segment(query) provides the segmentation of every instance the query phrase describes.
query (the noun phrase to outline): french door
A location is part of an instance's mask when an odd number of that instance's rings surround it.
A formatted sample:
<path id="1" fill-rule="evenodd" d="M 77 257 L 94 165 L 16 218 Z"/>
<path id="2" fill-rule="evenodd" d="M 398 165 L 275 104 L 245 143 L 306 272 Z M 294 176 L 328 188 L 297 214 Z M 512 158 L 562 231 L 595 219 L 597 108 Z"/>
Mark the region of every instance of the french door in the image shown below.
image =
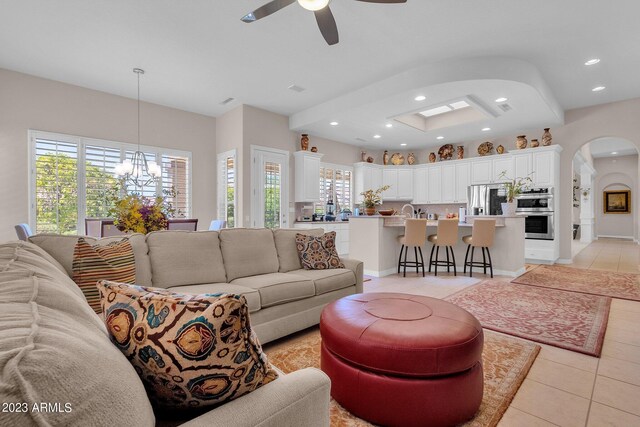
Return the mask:
<path id="1" fill-rule="evenodd" d="M 289 152 L 265 147 L 251 146 L 252 160 L 252 201 L 251 205 L 252 219 L 252 227 L 262 227 L 274 229 L 288 227 L 288 197 L 289 189 L 288 182 L 289 160 Z"/>

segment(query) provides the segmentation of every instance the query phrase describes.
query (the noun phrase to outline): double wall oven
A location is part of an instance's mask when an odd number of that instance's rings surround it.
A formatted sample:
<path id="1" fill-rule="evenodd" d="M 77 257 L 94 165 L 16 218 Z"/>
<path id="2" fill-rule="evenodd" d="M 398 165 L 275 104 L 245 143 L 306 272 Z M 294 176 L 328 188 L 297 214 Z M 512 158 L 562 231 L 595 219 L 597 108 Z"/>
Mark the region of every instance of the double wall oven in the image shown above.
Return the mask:
<path id="1" fill-rule="evenodd" d="M 517 198 L 517 207 L 516 212 L 519 214 L 526 214 L 525 227 L 525 238 L 529 239 L 548 240 L 554 240 L 554 213 L 553 188 L 533 188 L 521 193 Z"/>

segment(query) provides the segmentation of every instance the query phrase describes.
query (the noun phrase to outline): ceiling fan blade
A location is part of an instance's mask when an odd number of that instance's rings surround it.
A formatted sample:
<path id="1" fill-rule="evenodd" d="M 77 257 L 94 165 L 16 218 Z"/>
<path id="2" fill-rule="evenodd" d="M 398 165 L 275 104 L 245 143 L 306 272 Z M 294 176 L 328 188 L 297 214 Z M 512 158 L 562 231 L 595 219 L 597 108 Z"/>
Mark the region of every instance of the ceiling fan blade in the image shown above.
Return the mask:
<path id="1" fill-rule="evenodd" d="M 339 38 L 336 21 L 328 5 L 322 9 L 314 12 L 318 26 L 323 36 L 328 44 L 331 45 L 337 44 L 339 42 Z"/>
<path id="2" fill-rule="evenodd" d="M 295 0 L 273 0 L 241 18 L 242 21 L 246 23 L 250 23 L 263 18 L 270 15 L 291 4 L 297 1 Z"/>
<path id="3" fill-rule="evenodd" d="M 391 4 L 402 3 L 406 3 L 407 0 L 355 0 L 357 1 L 373 3 L 384 3 Z"/>

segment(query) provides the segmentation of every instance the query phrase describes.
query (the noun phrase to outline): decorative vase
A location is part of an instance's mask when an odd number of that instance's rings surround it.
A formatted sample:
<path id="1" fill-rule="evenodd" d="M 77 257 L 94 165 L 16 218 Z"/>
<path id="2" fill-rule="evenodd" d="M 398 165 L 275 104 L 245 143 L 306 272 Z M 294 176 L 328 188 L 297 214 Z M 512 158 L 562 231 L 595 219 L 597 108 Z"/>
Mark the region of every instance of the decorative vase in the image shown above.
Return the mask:
<path id="1" fill-rule="evenodd" d="M 530 147 L 533 148 L 539 147 L 540 144 L 539 143 L 538 139 L 532 139 L 530 142 Z"/>
<path id="2" fill-rule="evenodd" d="M 316 146 L 313 146 L 310 151 L 316 153 L 318 150 Z"/>
<path id="3" fill-rule="evenodd" d="M 375 215 L 376 211 L 376 208 L 374 207 L 365 207 L 364 212 L 365 210 L 365 214 L 369 216 L 374 215 Z"/>
<path id="4" fill-rule="evenodd" d="M 429 155 L 429 159 L 428 157 L 429 163 L 433 163 L 436 162 L 436 154 L 433 152 L 432 151 Z"/>
<path id="5" fill-rule="evenodd" d="M 487 141 L 482 143 L 478 146 L 477 152 L 478 151 L 479 156 L 484 156 L 490 154 L 493 149 L 493 145 L 491 142 Z"/>
<path id="6" fill-rule="evenodd" d="M 372 163 L 374 162 L 374 158 L 370 156 L 369 157 L 368 156 L 366 160 L 367 162 L 368 163 Z"/>
<path id="7" fill-rule="evenodd" d="M 409 165 L 413 165 L 416 161 L 416 157 L 415 157 L 414 153 L 409 153 L 407 158 L 407 162 Z"/>
<path id="8" fill-rule="evenodd" d="M 501 203 L 502 213 L 503 216 L 515 216 L 517 205 L 516 201 L 512 202 Z"/>
<path id="9" fill-rule="evenodd" d="M 517 150 L 518 149 L 523 149 L 527 147 L 527 142 L 528 142 L 525 135 L 519 135 L 521 136 L 517 136 L 516 143 Z"/>
<path id="10" fill-rule="evenodd" d="M 361 151 L 361 160 L 362 162 L 366 162 L 366 157 L 367 159 L 366 153 L 365 151 Z"/>
<path id="11" fill-rule="evenodd" d="M 383 156 L 383 164 L 386 165 L 388 164 L 389 160 L 389 154 L 387 150 L 385 150 Z"/>
<path id="12" fill-rule="evenodd" d="M 301 148 L 303 151 L 307 151 L 308 149 L 309 143 L 309 139 L 308 134 L 302 134 L 301 137 Z"/>
<path id="13" fill-rule="evenodd" d="M 545 128 L 542 137 L 542 145 L 544 146 L 548 146 L 552 144 L 552 136 L 550 132 L 550 128 Z"/>
<path id="14" fill-rule="evenodd" d="M 497 153 L 499 154 L 503 154 L 505 150 L 504 146 L 500 145 L 496 148 Z"/>
<path id="15" fill-rule="evenodd" d="M 458 146 L 457 147 L 457 159 L 461 160 L 462 159 L 464 158 L 464 146 L 460 146 L 462 145 Z"/>

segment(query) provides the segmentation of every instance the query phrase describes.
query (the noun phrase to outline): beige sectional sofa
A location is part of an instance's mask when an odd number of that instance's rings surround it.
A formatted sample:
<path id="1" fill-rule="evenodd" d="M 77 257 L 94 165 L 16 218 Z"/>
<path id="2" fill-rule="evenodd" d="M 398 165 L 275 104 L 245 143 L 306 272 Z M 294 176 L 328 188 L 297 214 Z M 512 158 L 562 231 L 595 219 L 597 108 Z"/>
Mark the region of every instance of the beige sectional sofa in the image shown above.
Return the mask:
<path id="1" fill-rule="evenodd" d="M 0 425 L 77 425 L 108 426 L 141 425 L 230 426 L 325 426 L 329 424 L 329 380 L 320 370 L 309 368 L 285 375 L 249 394 L 196 417 L 180 416 L 172 420 L 155 417 L 142 385 L 132 366 L 110 341 L 100 317 L 91 310 L 79 289 L 70 278 L 76 236 L 36 235 L 27 242 L 11 242 L 0 245 L 0 386 L 0 402 L 27 403 L 28 412 L 0 412 Z M 218 232 L 169 231 L 130 236 L 136 260 L 136 280 L 139 285 L 165 288 L 184 293 L 238 293 L 246 296 L 250 308 L 252 324 L 262 344 L 318 323 L 321 310 L 330 301 L 362 291 L 363 273 L 362 263 L 344 259 L 346 269 L 308 272 L 301 269 L 295 246 L 295 230 L 235 229 Z M 32 404 L 60 404 L 49 411 L 33 412 Z M 104 244 L 119 238 L 108 238 L 95 243 Z M 304 231 L 318 236 L 323 230 Z M 65 403 L 70 403 L 71 411 L 65 411 Z"/>

